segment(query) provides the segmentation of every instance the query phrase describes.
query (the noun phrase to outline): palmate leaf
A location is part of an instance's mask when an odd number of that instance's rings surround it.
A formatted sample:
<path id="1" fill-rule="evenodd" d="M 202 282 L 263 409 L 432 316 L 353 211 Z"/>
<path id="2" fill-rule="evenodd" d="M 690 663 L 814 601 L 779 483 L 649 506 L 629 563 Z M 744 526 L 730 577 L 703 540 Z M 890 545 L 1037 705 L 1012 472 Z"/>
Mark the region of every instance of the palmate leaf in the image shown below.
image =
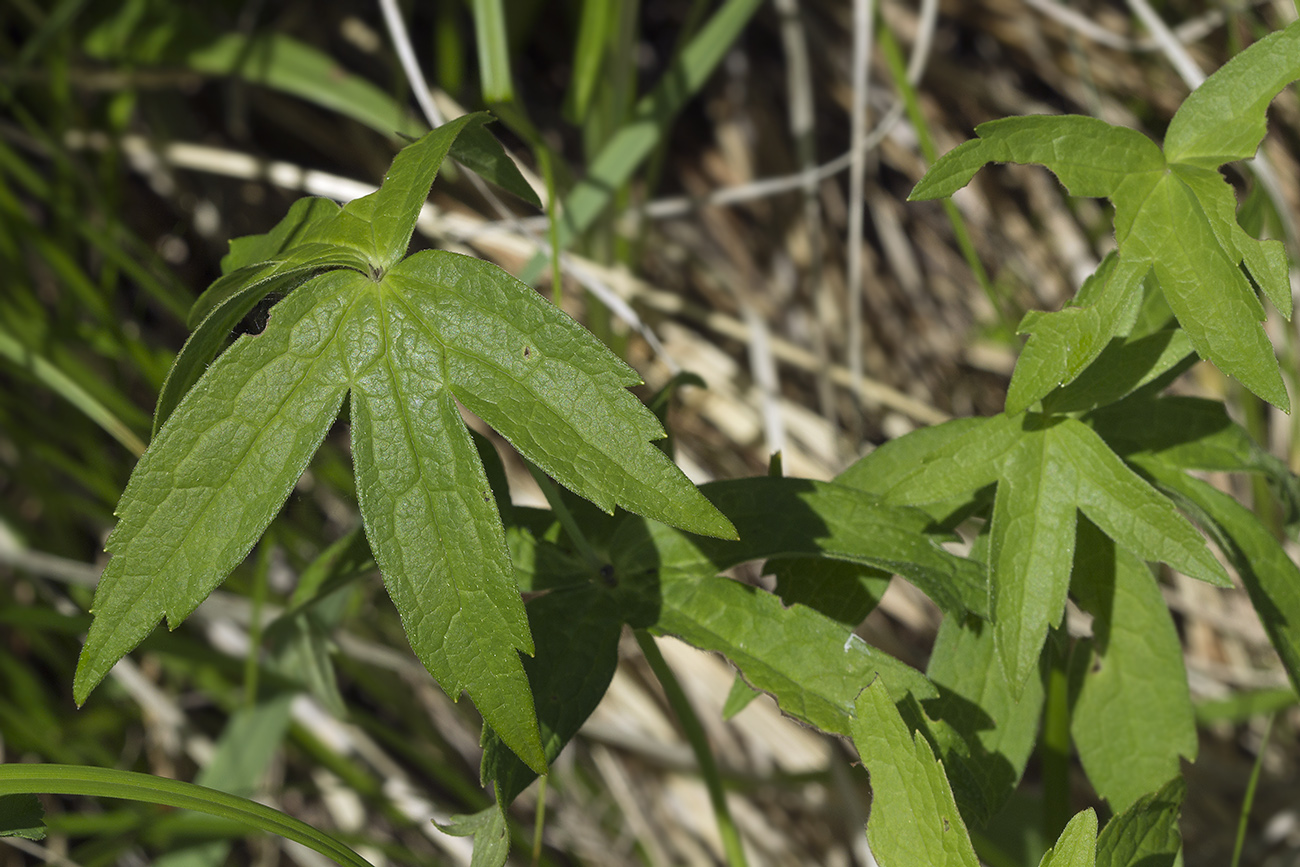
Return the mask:
<path id="1" fill-rule="evenodd" d="M 1021 357 L 1008 399 L 1007 412 L 1018 412 L 1078 375 L 1114 335 L 1122 334 L 1132 305 L 1113 295 L 1135 294 L 1143 276 L 1152 273 L 1196 351 L 1270 403 L 1289 411 L 1289 401 L 1271 345 L 1261 326 L 1266 314 L 1241 266 L 1287 318 L 1292 313 L 1285 255 L 1280 242 L 1253 239 L 1236 222 L 1236 195 L 1217 169 L 1223 163 L 1252 156 L 1266 132 L 1266 107 L 1283 87 L 1300 76 L 1300 22 L 1268 36 L 1235 56 L 1188 97 L 1168 127 L 1164 151 L 1138 132 L 1080 116 L 1006 118 L 977 126 L 977 139 L 962 144 L 935 163 L 911 194 L 912 200 L 950 196 L 988 162 L 1039 163 L 1054 172 L 1072 195 L 1110 198 L 1114 205 L 1118 262 L 1104 292 L 1082 293 L 1075 305 L 1053 314 L 1028 314 L 1021 329 L 1034 334 Z"/>
<path id="2" fill-rule="evenodd" d="M 696 532 L 734 538 L 734 528 L 650 441 L 664 435 L 654 416 L 625 388 L 639 378 L 590 334 L 523 284 L 485 262 L 445 252 L 424 252 L 400 260 L 436 171 L 457 135 L 484 122 L 483 115 L 454 120 L 400 153 L 379 191 L 344 207 L 305 205 L 268 236 L 234 245 L 230 274 L 251 274 L 248 284 L 223 288 L 199 330 L 269 282 L 261 276 L 287 262 L 302 270 L 260 334 L 242 336 L 215 360 L 162 421 L 157 436 L 134 471 L 117 510 L 120 520 L 107 543 L 110 558 L 91 608 L 95 614 L 73 685 L 78 703 L 163 617 L 174 629 L 246 555 L 286 499 L 349 395 L 358 498 L 369 542 L 415 653 L 451 696 L 467 691 L 491 727 L 535 771 L 546 767 L 528 686 L 518 653 L 534 650 L 493 492 L 457 403 L 470 406 L 555 478 L 605 509 L 622 508 Z M 214 337 L 192 359 L 214 350 Z"/>
<path id="3" fill-rule="evenodd" d="M 919 505 L 970 497 L 983 486 L 997 482 L 988 554 L 996 648 L 1009 680 L 1021 686 L 1035 669 L 1048 627 L 1059 624 L 1066 599 L 1075 540 L 1076 514 L 1081 511 L 1115 542 L 1141 559 L 1164 562 L 1184 573 L 1224 587 L 1229 584 L 1225 571 L 1205 546 L 1204 540 L 1164 497 L 1128 467 L 1094 431 L 1078 420 L 1046 417 L 1030 413 L 1014 417 L 1001 414 L 965 429 L 926 455 L 922 462 L 881 495 L 886 502 Z"/>

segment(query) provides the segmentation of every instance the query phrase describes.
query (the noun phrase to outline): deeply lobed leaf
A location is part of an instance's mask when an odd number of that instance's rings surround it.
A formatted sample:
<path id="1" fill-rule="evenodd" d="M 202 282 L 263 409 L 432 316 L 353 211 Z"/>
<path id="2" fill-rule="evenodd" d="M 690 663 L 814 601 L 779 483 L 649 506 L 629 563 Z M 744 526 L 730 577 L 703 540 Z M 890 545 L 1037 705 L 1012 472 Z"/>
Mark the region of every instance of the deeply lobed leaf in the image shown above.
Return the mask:
<path id="1" fill-rule="evenodd" d="M 1265 134 L 1266 107 L 1283 87 L 1300 76 L 1300 25 L 1294 24 L 1246 48 L 1200 86 L 1180 107 L 1169 127 L 1163 151 L 1139 133 L 1078 116 L 1008 118 L 978 126 L 977 137 L 940 158 L 911 193 L 912 200 L 950 196 L 988 162 L 1040 163 L 1055 173 L 1072 195 L 1109 197 L 1115 205 L 1116 239 L 1129 293 L 1151 269 L 1196 351 L 1267 401 L 1289 411 L 1289 398 L 1262 324 L 1265 314 L 1241 265 L 1287 318 L 1291 313 L 1291 292 L 1282 245 L 1253 238 L 1237 223 L 1235 193 L 1216 169 L 1225 162 L 1251 157 Z M 1110 338 L 1121 333 L 1132 303 L 1086 304 L 1053 314 L 1028 316 L 1022 328 L 1034 334 L 1016 370 L 1007 411 L 1020 412 L 1053 388 L 1068 383 L 1096 358 Z"/>

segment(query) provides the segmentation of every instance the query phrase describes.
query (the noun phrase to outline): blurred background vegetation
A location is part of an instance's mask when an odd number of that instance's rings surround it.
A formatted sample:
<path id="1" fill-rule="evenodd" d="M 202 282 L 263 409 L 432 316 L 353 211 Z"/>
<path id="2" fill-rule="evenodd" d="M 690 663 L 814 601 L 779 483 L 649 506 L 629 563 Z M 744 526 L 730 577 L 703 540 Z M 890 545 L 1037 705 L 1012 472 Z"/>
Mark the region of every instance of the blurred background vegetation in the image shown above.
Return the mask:
<path id="1" fill-rule="evenodd" d="M 557 228 L 518 201 L 496 202 L 462 170 L 443 173 L 414 243 L 479 254 L 534 282 L 627 358 L 655 390 L 681 369 L 701 375 L 709 387 L 684 389 L 671 419 L 679 460 L 696 481 L 761 473 L 777 449 L 788 474 L 828 478 L 875 443 L 951 416 L 999 412 L 1017 346 L 1013 328 L 1025 309 L 1057 309 L 1113 243 L 1103 202 L 1068 199 L 1047 172 L 1015 166 L 988 171 L 951 206 L 904 202 L 929 161 L 996 116 L 1038 112 L 1084 113 L 1159 135 L 1189 88 L 1138 15 L 1146 2 L 746 0 L 449 0 L 404 4 L 239 0 L 179 4 L 158 0 L 2 0 L 0 21 L 0 760 L 60 762 L 135 769 L 255 795 L 351 841 L 377 864 L 468 863 L 468 842 L 437 833 L 428 820 L 484 807 L 473 708 L 448 702 L 411 655 L 359 542 L 344 425 L 334 431 L 262 545 L 180 631 L 158 630 L 78 712 L 69 686 L 113 508 L 149 433 L 153 402 L 186 330 L 188 305 L 214 279 L 229 237 L 268 230 L 303 193 L 349 199 L 377 183 L 397 149 L 436 115 L 490 107 L 502 120 L 491 128 L 566 214 Z M 1175 577 L 1165 591 L 1178 616 L 1205 728 L 1184 825 L 1188 865 L 1225 863 L 1251 763 L 1264 756 L 1246 863 L 1297 864 L 1295 700 L 1247 603 Z M 609 697 L 551 776 L 538 861 L 553 864 L 707 864 L 720 859 L 717 833 L 688 748 L 631 642 Z M 762 698 L 725 723 L 720 712 L 732 680 L 727 664 L 666 640 L 663 650 L 701 708 L 753 864 L 870 864 L 862 833 L 870 794 L 846 747 L 786 721 Z M 49 839 L 0 846 L 0 864 L 318 864 L 313 853 L 218 822 L 134 804 L 47 798 Z M 1153 6 L 1197 65 L 1209 72 L 1247 42 L 1296 18 L 1293 3 L 1168 0 Z M 1289 90 L 1275 104 L 1265 151 L 1280 181 L 1274 201 L 1234 174 L 1257 223 L 1293 242 L 1300 184 L 1300 104 Z M 923 666 L 939 615 L 920 594 L 898 581 L 859 634 L 910 663 Z M 1177 388 L 1228 399 L 1263 444 L 1297 468 L 1293 423 L 1198 366 Z M 303 617 L 279 618 L 298 584 L 332 578 L 341 588 Z M 1036 863 L 1041 840 L 1021 836 L 983 841 L 1007 863 Z M 517 853 L 532 850 L 536 788 L 515 807 Z M 1273 317 L 1273 336 L 1295 374 L 1295 332 Z M 398 55 L 404 43 L 429 81 L 431 108 Z M 510 464 L 517 501 L 542 503 L 523 468 Z M 555 240 L 568 246 L 559 284 L 542 256 Z M 1267 745 L 1258 713 L 1287 708 Z M 1033 766 L 1017 810 L 1033 810 Z"/>

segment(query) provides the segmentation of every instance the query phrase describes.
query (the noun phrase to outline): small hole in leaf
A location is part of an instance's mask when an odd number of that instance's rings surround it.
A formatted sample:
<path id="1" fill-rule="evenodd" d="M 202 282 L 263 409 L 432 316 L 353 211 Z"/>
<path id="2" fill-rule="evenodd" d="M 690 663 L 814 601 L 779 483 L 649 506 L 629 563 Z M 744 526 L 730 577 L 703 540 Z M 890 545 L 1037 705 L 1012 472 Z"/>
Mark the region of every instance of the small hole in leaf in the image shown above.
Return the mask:
<path id="1" fill-rule="evenodd" d="M 604 584 L 609 587 L 613 588 L 618 586 L 618 580 L 614 568 L 611 564 L 606 564 L 601 566 L 599 573 Z"/>

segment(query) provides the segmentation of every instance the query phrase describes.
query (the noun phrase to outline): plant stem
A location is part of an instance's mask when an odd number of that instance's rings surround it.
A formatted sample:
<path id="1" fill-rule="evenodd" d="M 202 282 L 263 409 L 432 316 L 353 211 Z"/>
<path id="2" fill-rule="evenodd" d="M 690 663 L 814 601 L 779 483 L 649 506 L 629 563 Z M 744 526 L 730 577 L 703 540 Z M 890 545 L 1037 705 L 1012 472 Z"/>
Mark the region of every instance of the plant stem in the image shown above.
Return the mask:
<path id="1" fill-rule="evenodd" d="M 542 492 L 560 524 L 579 553 L 593 570 L 599 570 L 604 562 L 587 539 L 570 511 L 561 497 L 559 491 L 549 477 L 541 470 L 529 461 L 525 460 L 526 465 Z"/>
<path id="2" fill-rule="evenodd" d="M 535 867 L 539 864 L 542 848 L 542 836 L 544 825 L 547 785 L 547 776 L 543 775 L 539 779 L 533 843 L 531 865 Z"/>
<path id="3" fill-rule="evenodd" d="M 748 867 L 740 837 L 727 805 L 721 777 L 702 725 L 680 684 L 649 633 L 638 629 L 635 634 L 639 646 L 665 693 L 670 705 L 677 716 L 696 758 L 713 807 L 727 863 L 731 867 Z"/>
<path id="4" fill-rule="evenodd" d="M 245 659 L 244 676 L 244 705 L 250 707 L 256 703 L 259 681 L 259 660 L 262 637 L 262 609 L 267 596 L 269 571 L 274 544 L 266 538 L 259 547 L 253 570 L 253 581 L 248 642 L 248 654 Z"/>
<path id="5" fill-rule="evenodd" d="M 1237 830 L 1232 859 L 1230 863 L 1232 867 L 1239 867 L 1241 855 L 1243 851 L 1249 816 L 1253 805 L 1253 799 L 1256 791 L 1265 753 L 1275 718 L 1275 714 L 1270 714 L 1243 800 Z"/>
<path id="6" fill-rule="evenodd" d="M 1067 636 L 1062 628 L 1049 633 L 1046 649 L 1050 664 L 1044 709 L 1041 757 L 1043 788 L 1043 816 L 1045 840 L 1056 841 L 1070 819 L 1069 791 L 1070 781 L 1070 718 L 1067 664 Z"/>

